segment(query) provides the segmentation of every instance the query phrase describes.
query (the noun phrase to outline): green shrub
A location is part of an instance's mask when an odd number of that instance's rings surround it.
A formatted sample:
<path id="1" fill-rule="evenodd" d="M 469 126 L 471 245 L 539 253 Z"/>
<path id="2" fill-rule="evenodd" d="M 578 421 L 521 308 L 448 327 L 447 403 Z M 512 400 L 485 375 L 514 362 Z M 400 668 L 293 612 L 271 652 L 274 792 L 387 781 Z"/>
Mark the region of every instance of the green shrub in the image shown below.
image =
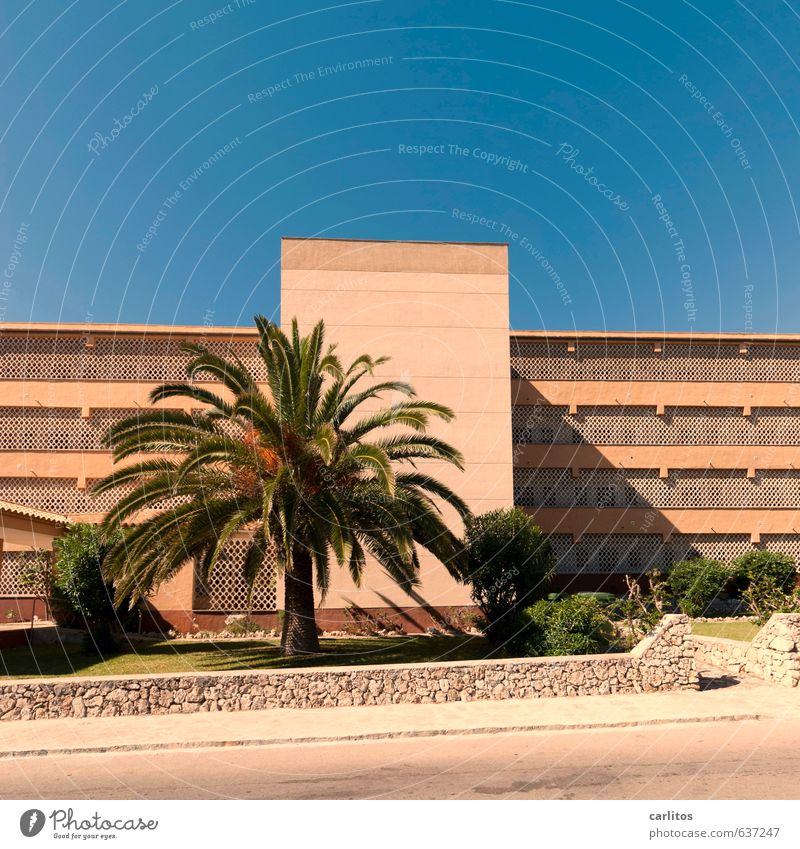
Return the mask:
<path id="1" fill-rule="evenodd" d="M 766 623 L 773 613 L 793 613 L 800 612 L 800 593 L 796 588 L 788 592 L 781 589 L 774 583 L 763 579 L 753 581 L 742 593 L 742 598 L 760 625 Z"/>
<path id="2" fill-rule="evenodd" d="M 574 596 L 583 597 L 587 597 L 595 599 L 601 607 L 607 607 L 613 605 L 619 600 L 617 596 L 612 593 L 603 591 L 580 591 L 576 592 L 562 591 L 551 592 L 546 595 L 546 598 L 551 601 L 555 601 Z"/>
<path id="3" fill-rule="evenodd" d="M 704 615 L 711 602 L 725 589 L 730 577 L 730 571 L 721 561 L 698 557 L 675 563 L 668 573 L 667 582 L 681 611 L 692 617 Z"/>
<path id="4" fill-rule="evenodd" d="M 86 648 L 101 653 L 112 651 L 117 647 L 113 632 L 119 620 L 118 608 L 114 603 L 114 588 L 104 581 L 102 573 L 103 560 L 113 541 L 104 537 L 98 526 L 87 524 L 76 524 L 69 527 L 63 535 L 54 541 L 55 558 L 53 570 L 54 596 L 67 610 L 72 622 L 87 629 Z"/>
<path id="5" fill-rule="evenodd" d="M 733 570 L 732 579 L 737 590 L 744 591 L 754 581 L 759 581 L 772 585 L 785 592 L 790 592 L 795 586 L 797 579 L 797 569 L 794 559 L 787 555 L 781 553 L 764 550 L 750 550 L 733 561 Z"/>
<path id="6" fill-rule="evenodd" d="M 504 645 L 514 632 L 516 618 L 520 611 L 545 595 L 554 570 L 555 560 L 549 543 L 531 517 L 518 508 L 497 509 L 472 518 L 466 522 L 465 546 L 467 555 L 467 572 L 459 577 L 470 585 L 472 598 L 486 619 L 485 633 L 490 643 L 497 647 Z"/>
<path id="7" fill-rule="evenodd" d="M 555 601 L 541 600 L 521 612 L 516 621 L 516 633 L 510 645 L 519 654 L 530 656 L 550 656 L 598 653 L 608 648 L 613 639 L 614 633 L 611 621 L 596 600 L 590 597 L 574 595 Z"/>
<path id="8" fill-rule="evenodd" d="M 797 571 L 795 561 L 785 554 L 763 550 L 751 550 L 733 561 L 735 587 L 751 612 L 761 624 L 766 622 L 773 613 L 784 612 L 794 612 L 800 608 L 799 594 L 797 588 Z"/>
<path id="9" fill-rule="evenodd" d="M 619 600 L 617 596 L 608 592 L 597 591 L 597 592 L 582 591 L 574 594 L 575 596 L 583 598 L 590 598 L 596 601 L 601 608 L 608 608 L 616 605 Z"/>

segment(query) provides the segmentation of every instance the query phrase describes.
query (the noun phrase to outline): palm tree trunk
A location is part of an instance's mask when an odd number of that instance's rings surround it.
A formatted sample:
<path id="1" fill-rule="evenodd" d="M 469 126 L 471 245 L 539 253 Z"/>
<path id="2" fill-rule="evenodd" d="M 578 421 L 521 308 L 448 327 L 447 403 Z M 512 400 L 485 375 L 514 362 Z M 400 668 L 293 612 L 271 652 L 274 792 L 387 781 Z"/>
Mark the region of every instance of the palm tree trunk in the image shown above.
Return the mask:
<path id="1" fill-rule="evenodd" d="M 320 649 L 314 610 L 313 565 L 310 553 L 304 548 L 298 546 L 293 549 L 293 566 L 285 571 L 285 594 L 284 617 L 281 641 L 282 654 L 286 656 L 319 653 Z"/>

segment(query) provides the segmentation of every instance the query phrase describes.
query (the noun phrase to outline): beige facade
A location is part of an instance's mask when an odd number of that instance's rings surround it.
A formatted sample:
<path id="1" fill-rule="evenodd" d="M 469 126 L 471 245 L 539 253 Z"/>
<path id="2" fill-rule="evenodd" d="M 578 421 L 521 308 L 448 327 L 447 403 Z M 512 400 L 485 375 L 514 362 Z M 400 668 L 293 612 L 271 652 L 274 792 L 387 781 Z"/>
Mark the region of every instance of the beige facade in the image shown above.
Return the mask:
<path id="1" fill-rule="evenodd" d="M 745 336 L 730 334 L 527 333 L 511 334 L 511 361 L 515 455 L 515 502 L 529 510 L 550 535 L 558 555 L 562 585 L 618 588 L 622 574 L 660 568 L 694 553 L 729 560 L 753 547 L 767 547 L 800 557 L 800 337 Z"/>
<path id="2" fill-rule="evenodd" d="M 560 583 L 574 587 L 619 587 L 622 574 L 664 566 L 693 552 L 729 559 L 756 545 L 800 555 L 800 338 L 702 334 L 509 332 L 507 251 L 504 245 L 283 239 L 282 247 L 282 322 L 296 316 L 305 332 L 322 316 L 344 359 L 365 352 L 393 357 L 378 373 L 412 382 L 421 397 L 450 405 L 458 414 L 454 423 L 434 429 L 466 454 L 465 473 L 446 466 L 431 468 L 461 493 L 477 513 L 514 502 L 530 511 L 550 536 L 559 558 Z M 148 394 L 162 382 L 184 377 L 183 341 L 201 341 L 221 353 L 235 352 L 262 379 L 252 328 L 24 324 L 0 327 L 0 501 L 7 502 L 0 538 L 0 615 L 13 608 L 25 614 L 28 593 L 18 580 L 33 549 L 50 547 L 65 518 L 97 521 L 111 505 L 109 496 L 90 497 L 90 487 L 113 468 L 101 436 L 110 424 L 148 406 Z M 469 595 L 431 558 L 425 558 L 419 595 L 409 598 L 373 566 L 363 587 L 355 588 L 342 572 L 335 576 L 321 619 L 334 624 L 346 605 L 403 614 L 407 628 L 427 625 L 422 608 L 467 605 Z M 243 609 L 247 590 L 239 572 L 244 546 L 234 540 L 227 560 L 207 587 L 200 585 L 189 566 L 154 596 L 153 603 L 164 623 L 180 629 L 220 626 L 226 615 Z M 256 588 L 255 610 L 274 622 L 281 591 L 267 575 Z"/>
<path id="3" fill-rule="evenodd" d="M 295 316 L 305 333 L 323 316 L 329 339 L 336 342 L 344 362 L 364 352 L 392 358 L 375 372 L 378 379 L 401 379 L 413 385 L 420 398 L 447 404 L 457 413 L 453 423 L 432 422 L 431 431 L 457 447 L 466 456 L 465 472 L 446 464 L 428 463 L 425 468 L 456 490 L 476 513 L 512 504 L 511 392 L 508 365 L 508 270 L 506 245 L 375 242 L 283 239 L 282 246 L 282 284 L 281 313 L 284 329 Z M 364 608 L 405 607 L 414 602 L 373 564 L 362 587 L 355 588 L 344 571 L 332 576 L 332 587 L 327 604 L 335 609 L 352 603 Z M 437 608 L 470 604 L 467 588 L 456 583 L 433 557 L 422 553 L 422 584 L 416 603 Z M 461 531 L 452 515 L 454 529 Z"/>
<path id="4" fill-rule="evenodd" d="M 65 516 L 6 501 L 0 500 L 0 617 L 0 624 L 23 620 L 30 620 L 34 616 L 46 618 L 46 607 L 36 595 L 36 577 L 42 565 L 43 553 L 52 551 L 54 541 L 62 532 L 67 520 Z M 5 641 L 6 646 L 16 644 L 16 636 L 13 642 Z"/>
<path id="5" fill-rule="evenodd" d="M 91 497 L 91 486 L 113 469 L 110 453 L 101 442 L 107 426 L 149 407 L 149 393 L 164 381 L 185 378 L 186 354 L 179 348 L 184 341 L 202 342 L 221 353 L 235 352 L 257 370 L 252 328 L 170 327 L 166 326 L 5 324 L 0 335 L 0 500 L 62 515 L 73 521 L 99 521 L 112 504 L 111 496 Z M 161 625 L 190 630 L 199 613 L 222 611 L 240 607 L 245 585 L 238 572 L 240 553 L 235 547 L 212 587 L 199 587 L 189 566 L 160 590 L 152 601 Z M 0 572 L 0 618 L 10 613 L 26 618 L 31 605 L 30 590 L 18 581 L 34 548 L 51 548 L 52 542 L 29 535 L 5 537 Z M 275 590 L 266 579 L 257 596 L 273 611 L 276 606 Z M 180 407 L 179 401 L 160 406 Z"/>
<path id="6" fill-rule="evenodd" d="M 468 468 L 462 473 L 450 467 L 431 469 L 456 488 L 477 511 L 512 503 L 510 376 L 508 370 L 508 277 L 505 245 L 458 245 L 320 240 L 283 240 L 282 315 L 286 322 L 296 315 L 305 331 L 322 316 L 344 359 L 365 352 L 394 358 L 378 374 L 411 381 L 421 397 L 447 404 L 457 412 L 456 423 L 436 429 L 465 454 Z M 149 406 L 148 394 L 163 381 L 183 378 L 186 359 L 179 346 L 186 341 L 202 342 L 220 353 L 234 352 L 262 379 L 252 328 L 29 324 L 4 326 L 0 339 L 2 398 L 0 409 L 0 499 L 64 514 L 72 520 L 98 521 L 111 505 L 111 496 L 91 497 L 92 484 L 112 471 L 111 457 L 100 441 L 107 426 Z M 189 565 L 159 590 L 152 601 L 162 623 L 182 630 L 219 626 L 227 614 L 245 609 L 246 587 L 239 571 L 245 547 L 233 540 L 228 559 L 207 586 L 201 586 Z M 356 588 L 340 573 L 324 603 L 333 624 L 341 621 L 344 606 L 397 611 L 468 604 L 468 594 L 431 557 L 423 557 L 423 586 L 414 598 L 402 593 L 373 565 L 363 587 Z M 16 581 L 33 541 L 19 539 L 7 542 L 0 567 L 0 610 L 25 607 L 26 589 Z M 254 610 L 274 619 L 282 589 L 267 574 L 255 589 Z M 405 625 L 427 624 L 430 620 L 415 614 Z M 161 406 L 180 407 L 173 400 Z"/>

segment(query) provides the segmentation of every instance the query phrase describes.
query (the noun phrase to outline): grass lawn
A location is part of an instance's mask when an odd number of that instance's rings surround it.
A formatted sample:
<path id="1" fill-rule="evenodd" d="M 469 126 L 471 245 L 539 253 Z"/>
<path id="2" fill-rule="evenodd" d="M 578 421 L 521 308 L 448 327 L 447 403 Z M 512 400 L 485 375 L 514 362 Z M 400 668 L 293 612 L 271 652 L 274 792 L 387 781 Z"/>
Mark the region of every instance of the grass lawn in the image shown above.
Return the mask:
<path id="1" fill-rule="evenodd" d="M 693 621 L 691 627 L 693 633 L 700 636 L 705 636 L 743 641 L 751 641 L 760 628 L 756 623 L 747 621 L 717 622 L 697 622 Z"/>
<path id="2" fill-rule="evenodd" d="M 140 643 L 106 659 L 85 653 L 80 644 L 26 646 L 0 652 L 0 677 L 83 676 L 202 672 L 311 666 L 358 665 L 393 663 L 415 663 L 483 659 L 489 655 L 490 649 L 484 638 L 472 636 L 444 637 L 418 637 L 350 639 L 346 638 L 321 639 L 321 654 L 301 660 L 280 658 L 278 641 L 246 641 L 213 643 L 208 641 L 171 641 Z"/>

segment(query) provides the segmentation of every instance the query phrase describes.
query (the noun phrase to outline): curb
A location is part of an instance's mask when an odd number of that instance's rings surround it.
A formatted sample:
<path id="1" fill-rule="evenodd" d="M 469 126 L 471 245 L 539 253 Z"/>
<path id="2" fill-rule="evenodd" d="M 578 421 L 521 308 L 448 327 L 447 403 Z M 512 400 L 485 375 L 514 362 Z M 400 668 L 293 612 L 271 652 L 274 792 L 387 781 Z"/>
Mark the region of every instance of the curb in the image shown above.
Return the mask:
<path id="1" fill-rule="evenodd" d="M 289 745 L 322 744 L 447 736 L 466 736 L 536 732 L 550 732 L 611 729 L 694 723 L 731 722 L 763 719 L 762 715 L 745 713 L 698 717 L 690 717 L 624 721 L 605 723 L 542 724 L 509 725 L 488 727 L 427 729 L 359 733 L 343 735 L 312 735 L 300 737 L 258 738 L 180 742 L 153 742 L 56 748 L 43 748 L 0 751 L 0 760 L 18 758 L 156 751 L 160 752 L 210 748 L 258 747 Z"/>

